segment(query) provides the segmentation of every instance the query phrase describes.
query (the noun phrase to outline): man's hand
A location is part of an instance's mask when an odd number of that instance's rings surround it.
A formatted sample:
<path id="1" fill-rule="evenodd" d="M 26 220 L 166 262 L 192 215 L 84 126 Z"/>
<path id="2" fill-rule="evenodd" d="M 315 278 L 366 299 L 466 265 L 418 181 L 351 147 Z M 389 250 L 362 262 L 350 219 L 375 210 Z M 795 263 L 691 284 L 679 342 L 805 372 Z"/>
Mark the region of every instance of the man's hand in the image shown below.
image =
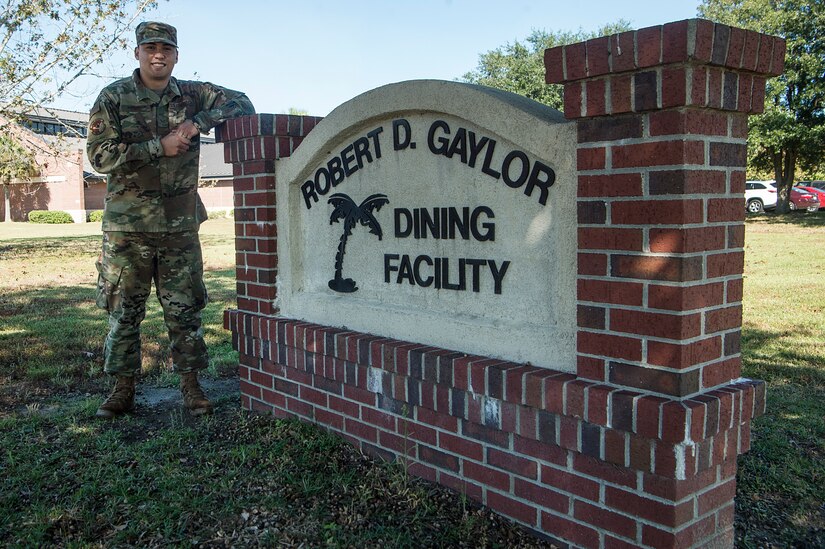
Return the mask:
<path id="1" fill-rule="evenodd" d="M 160 140 L 164 151 L 164 156 L 174 157 L 189 150 L 191 143 L 191 139 L 200 133 L 199 129 L 192 120 L 187 119 L 169 134 Z"/>
<path id="2" fill-rule="evenodd" d="M 182 135 L 177 130 L 167 135 L 161 139 L 161 144 L 163 148 L 164 156 L 171 157 L 175 157 L 189 150 L 191 142 L 190 139 Z"/>
<path id="3" fill-rule="evenodd" d="M 177 128 L 176 133 L 191 140 L 194 137 L 200 133 L 199 129 L 192 120 L 187 119 Z"/>

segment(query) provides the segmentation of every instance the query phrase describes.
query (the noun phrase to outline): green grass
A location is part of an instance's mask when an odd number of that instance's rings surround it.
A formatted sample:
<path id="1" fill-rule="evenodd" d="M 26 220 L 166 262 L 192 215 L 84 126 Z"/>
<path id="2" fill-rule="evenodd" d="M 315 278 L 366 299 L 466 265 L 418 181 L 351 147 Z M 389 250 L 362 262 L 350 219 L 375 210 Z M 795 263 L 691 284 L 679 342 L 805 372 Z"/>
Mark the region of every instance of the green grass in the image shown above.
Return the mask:
<path id="1" fill-rule="evenodd" d="M 0 224 L 0 544 L 16 546 L 187 546 L 197 543 L 238 546 L 420 547 L 424 546 L 523 547 L 543 545 L 511 524 L 445 490 L 411 479 L 399 465 L 377 465 L 334 437 L 308 425 L 244 414 L 233 399 L 218 402 L 216 415 L 197 422 L 172 409 L 162 417 L 147 412 L 106 424 L 90 418 L 106 391 L 100 356 L 107 319 L 93 304 L 96 260 L 101 245 L 97 224 L 61 225 Z M 752 217 L 747 221 L 744 312 L 742 345 L 744 376 L 767 380 L 768 412 L 753 423 L 751 451 L 738 459 L 736 526 L 738 547 L 804 547 L 825 546 L 825 304 L 825 214 Z M 202 228 L 207 285 L 211 301 L 204 314 L 204 328 L 211 355 L 210 377 L 234 377 L 238 357 L 222 324 L 222 310 L 235 304 L 233 221 L 209 220 Z M 159 305 L 152 299 L 143 327 L 144 375 L 150 384 L 173 385 Z"/>
<path id="2" fill-rule="evenodd" d="M 190 546 L 201 542 L 217 546 L 354 547 L 550 547 L 510 523 L 444 489 L 411 479 L 398 464 L 377 464 L 337 438 L 306 424 L 241 413 L 237 398 L 217 402 L 215 415 L 196 422 L 176 409 L 144 412 L 109 423 L 92 418 L 106 391 L 100 347 L 107 328 L 105 314 L 94 307 L 95 267 L 101 239 L 97 224 L 55 227 L 0 223 L 0 546 Z M 201 236 L 210 302 L 203 315 L 205 336 L 210 352 L 209 376 L 236 376 L 238 356 L 232 348 L 230 333 L 222 329 L 222 311 L 235 305 L 234 221 L 217 219 L 202 225 Z M 159 304 L 150 298 L 142 331 L 142 382 L 158 386 L 174 385 Z"/>
<path id="3" fill-rule="evenodd" d="M 436 528 L 442 507 L 436 502 L 428 503 L 428 491 L 421 486 L 401 487 L 398 474 L 364 460 L 337 438 L 319 432 L 305 424 L 227 412 L 197 423 L 195 427 L 173 426 L 157 434 L 144 432 L 132 417 L 110 425 L 89 418 L 97 400 L 82 400 L 56 418 L 30 417 L 0 420 L 1 430 L 15 436 L 2 439 L 6 456 L 2 466 L 0 540 L 16 545 L 33 546 L 72 544 L 97 540 L 106 545 L 182 545 L 230 538 L 234 545 L 254 544 L 260 530 L 273 522 L 279 529 L 267 529 L 270 541 L 292 545 L 364 546 L 392 540 L 391 546 L 437 545 L 439 536 L 458 544 L 461 528 Z M 420 507 L 414 521 L 408 514 L 392 512 L 402 502 L 395 497 L 406 488 L 408 501 Z M 234 530 L 246 530 L 243 535 L 229 534 Z"/>
<path id="4" fill-rule="evenodd" d="M 746 257 L 743 308 L 743 375 L 767 381 L 767 414 L 753 423 L 751 452 L 740 457 L 737 479 L 737 543 L 743 547 L 808 547 L 825 546 L 825 381 L 825 213 L 815 215 L 759 216 L 749 220 L 746 231 Z"/>
<path id="5" fill-rule="evenodd" d="M 99 225 L 90 223 L 67 226 L 34 225 L 22 223 L 0 224 L 0 328 L 0 376 L 19 380 L 28 379 L 65 386 L 74 379 L 98 375 L 101 370 L 102 335 L 107 329 L 105 315 L 93 305 L 97 275 L 95 263 L 101 248 Z M 206 252 L 204 261 L 210 302 L 203 313 L 205 339 L 211 350 L 210 371 L 214 374 L 237 363 L 237 355 L 232 349 L 228 333 L 222 327 L 223 310 L 235 304 L 234 229 L 232 220 L 216 220 L 204 224 L 201 239 Z M 156 299 L 150 298 L 147 304 L 147 317 L 142 325 L 143 373 L 147 375 L 161 372 L 170 364 L 160 307 Z M 66 227 L 70 227 L 68 236 L 62 236 Z"/>

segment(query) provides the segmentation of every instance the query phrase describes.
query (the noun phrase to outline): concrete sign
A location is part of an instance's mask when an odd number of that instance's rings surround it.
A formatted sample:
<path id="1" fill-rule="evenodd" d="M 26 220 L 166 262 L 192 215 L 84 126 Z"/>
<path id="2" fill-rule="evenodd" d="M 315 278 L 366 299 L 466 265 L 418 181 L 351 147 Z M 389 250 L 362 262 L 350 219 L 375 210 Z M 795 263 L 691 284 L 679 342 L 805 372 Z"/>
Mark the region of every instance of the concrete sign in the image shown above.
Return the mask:
<path id="1" fill-rule="evenodd" d="M 333 111 L 308 136 L 292 156 L 276 164 L 279 266 L 278 301 L 281 315 L 466 352 L 565 370 L 575 367 L 576 291 L 576 227 L 575 130 L 558 112 L 510 94 L 464 84 L 439 81 L 413 81 L 386 86 L 361 95 Z"/>

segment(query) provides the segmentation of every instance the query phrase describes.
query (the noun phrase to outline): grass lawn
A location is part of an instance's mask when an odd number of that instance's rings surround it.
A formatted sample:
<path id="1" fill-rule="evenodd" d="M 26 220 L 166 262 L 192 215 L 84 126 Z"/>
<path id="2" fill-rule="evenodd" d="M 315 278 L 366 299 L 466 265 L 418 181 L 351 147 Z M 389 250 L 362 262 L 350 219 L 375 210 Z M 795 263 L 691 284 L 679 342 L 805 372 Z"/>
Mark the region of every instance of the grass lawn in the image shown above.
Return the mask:
<path id="1" fill-rule="evenodd" d="M 743 547 L 825 547 L 825 212 L 812 215 L 759 216 L 749 219 L 746 230 L 742 341 L 743 375 L 767 381 L 767 414 L 753 423 L 751 451 L 738 459 L 736 525 L 739 545 Z"/>
<path id="2" fill-rule="evenodd" d="M 237 395 L 218 398 L 216 415 L 196 422 L 176 409 L 146 410 L 113 423 L 90 418 L 109 386 L 100 364 L 107 319 L 94 305 L 95 261 L 100 249 L 99 224 L 45 225 L 0 223 L 0 544 L 15 546 L 156 546 L 160 545 L 390 547 L 458 546 L 475 547 L 550 547 L 517 527 L 446 490 L 412 479 L 400 464 L 380 464 L 364 457 L 347 445 L 309 425 L 246 414 L 238 409 Z M 747 221 L 744 312 L 742 348 L 745 375 L 768 382 L 768 412 L 753 424 L 752 451 L 739 458 L 736 525 L 738 547 L 825 547 L 825 260 L 825 213 L 752 217 Z M 222 310 L 235 304 L 233 220 L 209 220 L 201 230 L 210 303 L 204 313 L 205 334 L 211 355 L 208 377 L 218 380 L 235 377 L 237 356 L 222 325 Z M 159 305 L 151 298 L 143 331 L 143 385 L 173 386 Z"/>
<path id="3" fill-rule="evenodd" d="M 45 383 L 67 388 L 84 379 L 96 379 L 101 373 L 102 334 L 107 330 L 106 317 L 93 304 L 97 274 L 95 263 L 101 248 L 101 234 L 97 223 L 54 225 L 19 223 L 0 223 L 0 317 L 3 321 L 0 331 L 0 379 L 8 377 L 20 381 L 36 381 L 39 389 Z M 212 220 L 204 224 L 201 233 L 210 302 L 203 313 L 205 337 L 212 356 L 211 370 L 214 374 L 223 366 L 234 366 L 238 358 L 222 326 L 223 310 L 235 304 L 234 240 L 233 220 Z M 156 299 L 149 299 L 147 309 L 147 321 L 142 324 L 143 373 L 164 372 L 169 359 L 160 307 Z"/>

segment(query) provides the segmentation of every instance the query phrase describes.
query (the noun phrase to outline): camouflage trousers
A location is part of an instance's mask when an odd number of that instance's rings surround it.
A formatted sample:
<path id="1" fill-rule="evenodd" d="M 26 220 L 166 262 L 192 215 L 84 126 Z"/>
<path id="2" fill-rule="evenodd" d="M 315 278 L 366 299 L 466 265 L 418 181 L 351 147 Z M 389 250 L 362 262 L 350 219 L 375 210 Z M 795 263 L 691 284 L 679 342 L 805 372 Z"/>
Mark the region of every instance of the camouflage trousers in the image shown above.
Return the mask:
<path id="1" fill-rule="evenodd" d="M 167 233 L 115 232 L 104 232 L 102 253 L 97 263 L 99 275 L 97 305 L 109 312 L 109 330 L 104 347 L 104 372 L 115 375 L 136 375 L 141 367 L 140 325 L 145 316 L 147 300 L 154 280 L 157 296 L 161 304 L 168 333 L 174 370 L 178 372 L 194 371 L 206 368 L 208 359 L 201 323 L 201 311 L 209 300 L 203 281 L 203 266 L 200 242 L 196 231 Z"/>

